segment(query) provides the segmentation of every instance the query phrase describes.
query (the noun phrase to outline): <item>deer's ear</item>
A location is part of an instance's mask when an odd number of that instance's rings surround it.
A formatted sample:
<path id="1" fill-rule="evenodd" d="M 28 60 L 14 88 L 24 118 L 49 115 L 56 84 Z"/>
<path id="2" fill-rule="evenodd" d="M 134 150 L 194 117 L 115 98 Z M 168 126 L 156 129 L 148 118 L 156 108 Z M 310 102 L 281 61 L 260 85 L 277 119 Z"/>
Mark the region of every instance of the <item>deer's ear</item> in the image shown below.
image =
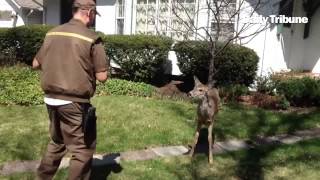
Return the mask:
<path id="1" fill-rule="evenodd" d="M 193 76 L 195 84 L 196 85 L 202 84 L 196 76 Z"/>

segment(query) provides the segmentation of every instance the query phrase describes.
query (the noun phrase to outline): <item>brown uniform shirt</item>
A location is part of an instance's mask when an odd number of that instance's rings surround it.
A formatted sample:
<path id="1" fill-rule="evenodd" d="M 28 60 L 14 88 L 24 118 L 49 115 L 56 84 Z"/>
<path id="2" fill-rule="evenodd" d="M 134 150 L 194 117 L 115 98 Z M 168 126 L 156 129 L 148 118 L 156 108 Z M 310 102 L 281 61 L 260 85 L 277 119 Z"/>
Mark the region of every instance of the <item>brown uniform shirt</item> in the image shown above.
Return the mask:
<path id="1" fill-rule="evenodd" d="M 36 56 L 37 59 L 41 66 L 41 86 L 45 93 L 45 97 L 54 98 L 76 102 L 88 102 L 95 92 L 96 82 L 95 73 L 107 71 L 108 66 L 106 54 L 100 38 L 96 34 L 96 33 L 87 28 L 83 23 L 76 19 L 72 19 L 68 23 L 58 26 L 47 33 L 43 44 Z"/>

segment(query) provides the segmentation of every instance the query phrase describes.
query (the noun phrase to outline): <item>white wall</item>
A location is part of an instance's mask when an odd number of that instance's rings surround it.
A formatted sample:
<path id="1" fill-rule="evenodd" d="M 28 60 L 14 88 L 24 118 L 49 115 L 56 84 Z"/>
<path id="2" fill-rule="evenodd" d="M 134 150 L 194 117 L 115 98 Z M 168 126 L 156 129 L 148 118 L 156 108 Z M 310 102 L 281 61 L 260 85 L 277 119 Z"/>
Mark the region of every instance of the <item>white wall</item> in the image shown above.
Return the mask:
<path id="1" fill-rule="evenodd" d="M 98 0 L 96 1 L 97 5 L 97 10 L 101 15 L 101 17 L 97 16 L 96 19 L 96 31 L 100 31 L 106 34 L 115 34 L 116 32 L 115 13 L 116 15 L 115 8 L 115 0 Z"/>
<path id="2" fill-rule="evenodd" d="M 311 25 L 310 34 L 307 39 L 303 39 L 305 24 L 292 24 L 290 28 L 283 27 L 283 31 L 279 34 L 277 32 L 277 26 L 273 24 L 270 28 L 260 33 L 253 39 L 247 43 L 246 43 L 250 38 L 244 39 L 239 43 L 244 43 L 243 45 L 252 49 L 257 53 L 260 58 L 258 74 L 267 74 L 268 72 L 292 69 L 293 70 L 307 70 L 316 73 L 320 73 L 320 52 L 318 47 L 320 47 L 320 10 L 318 10 L 314 17 Z M 306 16 L 302 6 L 302 1 L 296 0 L 293 16 L 300 17 Z M 275 10 L 279 8 L 273 4 L 278 0 L 269 0 L 270 6 L 262 12 L 258 12 L 261 14 L 266 15 L 276 14 Z M 251 33 L 262 25 L 256 25 L 241 35 L 246 35 Z M 241 20 L 247 14 L 243 13 L 240 16 L 239 26 L 241 26 Z M 258 13 L 254 14 L 258 16 Z"/>
<path id="3" fill-rule="evenodd" d="M 304 59 L 306 58 L 304 55 L 304 49 L 307 44 L 307 43 L 303 37 L 304 32 L 305 24 L 292 24 L 291 28 L 289 30 L 291 31 L 286 34 L 282 34 L 284 46 L 288 48 L 289 53 L 286 57 L 285 55 L 285 60 L 288 66 L 288 68 L 295 70 L 304 70 Z M 302 6 L 302 2 L 296 1 L 294 9 L 293 16 L 301 17 L 306 15 L 305 14 Z"/>
<path id="4" fill-rule="evenodd" d="M 46 24 L 53 25 L 59 25 L 60 23 L 60 0 L 46 0 L 44 1 L 45 11 L 45 20 Z"/>
<path id="5" fill-rule="evenodd" d="M 271 71 L 275 71 L 286 70 L 288 67 L 285 62 L 285 58 L 286 54 L 283 53 L 285 48 L 283 45 L 283 39 L 281 35 L 277 35 L 277 26 L 274 24 L 267 28 L 267 24 L 260 23 L 254 24 L 249 22 L 247 18 L 252 17 L 250 18 L 262 16 L 265 17 L 279 13 L 277 12 L 278 6 L 275 6 L 277 0 L 270 0 L 267 5 L 262 8 L 251 16 L 249 15 L 253 10 L 254 5 L 253 1 L 246 1 L 240 8 L 245 10 L 240 13 L 238 24 L 236 24 L 236 28 L 239 32 L 241 28 L 251 27 L 239 35 L 242 37 L 245 37 L 254 34 L 257 36 L 251 36 L 247 38 L 240 39 L 237 43 L 238 43 L 252 49 L 256 52 L 259 57 L 258 71 L 258 75 L 264 75 Z M 267 30 L 260 31 L 264 29 Z M 255 32 L 260 32 L 258 34 Z"/>
<path id="6" fill-rule="evenodd" d="M 13 17 L 11 20 L 12 21 L 1 21 L 0 19 L 0 27 L 9 27 L 20 26 L 25 24 L 23 19 L 22 18 L 22 13 L 20 9 L 10 0 L 0 0 L 0 10 L 7 10 L 12 11 L 15 15 L 17 12 L 18 16 L 17 21 L 15 21 Z"/>
<path id="7" fill-rule="evenodd" d="M 133 8 L 132 6 L 136 4 L 136 0 L 124 0 L 126 1 L 125 6 L 125 17 L 124 30 L 124 34 L 130 35 L 131 33 L 132 35 L 133 29 L 133 25 L 132 23 L 134 14 L 133 13 Z"/>

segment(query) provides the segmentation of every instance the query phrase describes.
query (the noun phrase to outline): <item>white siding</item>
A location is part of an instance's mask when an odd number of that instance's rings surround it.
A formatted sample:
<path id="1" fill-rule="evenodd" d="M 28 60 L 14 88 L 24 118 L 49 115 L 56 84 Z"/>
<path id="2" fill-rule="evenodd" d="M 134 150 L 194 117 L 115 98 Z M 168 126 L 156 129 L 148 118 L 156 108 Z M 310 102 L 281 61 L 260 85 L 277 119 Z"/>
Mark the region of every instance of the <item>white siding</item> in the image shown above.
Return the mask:
<path id="1" fill-rule="evenodd" d="M 283 31 L 279 34 L 277 34 L 277 26 L 274 25 L 270 28 L 260 33 L 251 41 L 244 45 L 256 51 L 256 52 L 260 58 L 258 74 L 265 74 L 272 71 L 289 70 L 287 69 L 298 70 L 304 70 L 311 71 L 315 73 L 320 73 L 320 62 L 319 64 L 320 53 L 319 49 L 320 45 L 320 10 L 318 9 L 312 20 L 309 37 L 306 39 L 303 38 L 305 24 L 292 24 L 290 28 L 283 27 Z M 297 17 L 306 16 L 302 6 L 302 2 L 297 0 L 295 4 L 293 15 Z M 275 11 L 270 9 L 269 15 L 275 14 Z M 256 25 L 256 27 L 251 28 L 251 32 L 256 28 L 261 25 Z M 243 35 L 250 34 L 250 31 L 246 31 Z M 277 9 L 278 7 L 274 6 L 270 6 L 270 8 Z M 240 18 L 246 15 L 243 12 Z M 246 42 L 247 38 L 241 42 Z M 270 1 L 269 2 L 274 4 L 274 2 Z"/>
<path id="2" fill-rule="evenodd" d="M 128 35 L 132 33 L 133 25 L 132 27 L 133 12 L 132 10 L 134 2 L 133 1 L 135 0 L 124 0 L 126 1 L 125 6 L 125 13 L 124 30 L 124 34 L 128 34 Z"/>
<path id="3" fill-rule="evenodd" d="M 252 49 L 256 52 L 259 57 L 258 74 L 265 74 L 271 71 L 278 71 L 283 69 L 287 69 L 287 65 L 284 61 L 284 56 L 282 42 L 282 38 L 279 36 L 277 36 L 277 25 L 272 25 L 271 27 L 259 33 L 253 38 L 253 36 L 238 41 L 238 43 Z M 239 24 L 236 25 L 239 32 L 241 28 L 249 26 L 247 18 L 251 16 L 247 14 L 253 12 L 253 5 L 246 1 L 242 7 L 246 7 L 247 12 L 241 12 L 239 16 Z M 277 11 L 274 11 L 274 8 L 279 8 L 271 5 L 275 2 L 271 0 L 269 6 L 266 6 L 258 12 L 256 12 L 250 17 L 257 17 L 261 15 L 265 17 L 278 13 Z M 242 37 L 244 37 L 254 33 L 260 31 L 266 27 L 266 24 L 252 24 L 249 29 L 239 35 Z"/>
<path id="4" fill-rule="evenodd" d="M 116 33 L 115 14 L 116 14 L 115 10 L 115 6 L 116 0 L 97 0 L 97 11 L 101 14 L 100 18 L 98 15 L 96 18 L 96 31 L 98 31 L 102 32 L 106 34 L 114 34 Z"/>

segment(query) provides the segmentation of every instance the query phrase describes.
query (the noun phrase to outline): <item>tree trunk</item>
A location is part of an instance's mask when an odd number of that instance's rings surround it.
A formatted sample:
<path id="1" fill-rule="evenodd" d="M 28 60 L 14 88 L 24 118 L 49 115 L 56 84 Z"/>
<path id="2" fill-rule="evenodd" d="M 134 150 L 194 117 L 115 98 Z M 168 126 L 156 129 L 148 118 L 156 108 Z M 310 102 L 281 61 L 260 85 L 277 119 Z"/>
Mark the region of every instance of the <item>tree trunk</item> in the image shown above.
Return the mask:
<path id="1" fill-rule="evenodd" d="M 215 82 L 214 77 L 216 71 L 214 63 L 215 57 L 215 50 L 216 48 L 215 43 L 212 43 L 210 49 L 210 54 L 211 56 L 209 62 L 209 67 L 208 82 L 208 86 L 209 88 L 213 88 L 215 86 Z"/>

